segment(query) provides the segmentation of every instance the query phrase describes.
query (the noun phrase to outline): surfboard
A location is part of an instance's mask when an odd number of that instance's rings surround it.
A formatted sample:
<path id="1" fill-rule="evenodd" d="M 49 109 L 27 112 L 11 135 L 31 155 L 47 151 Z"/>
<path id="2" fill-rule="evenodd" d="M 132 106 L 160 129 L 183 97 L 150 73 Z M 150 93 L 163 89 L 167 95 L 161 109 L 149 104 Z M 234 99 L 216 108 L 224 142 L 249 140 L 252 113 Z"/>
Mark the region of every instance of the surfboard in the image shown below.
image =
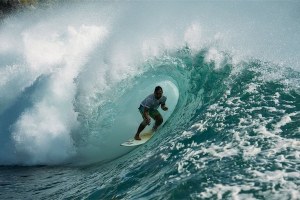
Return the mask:
<path id="1" fill-rule="evenodd" d="M 121 146 L 125 146 L 129 147 L 136 146 L 146 143 L 154 134 L 151 129 L 150 131 L 149 129 L 149 131 L 142 133 L 140 135 L 141 140 L 136 140 L 133 138 L 129 139 L 123 143 L 122 142 Z"/>

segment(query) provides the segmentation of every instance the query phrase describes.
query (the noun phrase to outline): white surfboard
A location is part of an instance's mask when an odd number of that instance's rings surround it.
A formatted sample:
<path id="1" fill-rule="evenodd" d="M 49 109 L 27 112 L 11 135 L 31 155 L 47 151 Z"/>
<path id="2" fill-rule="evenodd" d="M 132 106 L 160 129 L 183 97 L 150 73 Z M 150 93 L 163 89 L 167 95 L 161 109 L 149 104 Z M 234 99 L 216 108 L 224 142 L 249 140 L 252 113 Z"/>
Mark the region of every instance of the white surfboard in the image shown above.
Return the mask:
<path id="1" fill-rule="evenodd" d="M 136 140 L 133 138 L 132 138 L 121 144 L 121 146 L 129 146 L 127 147 L 137 146 L 143 144 L 149 140 L 154 134 L 152 131 L 153 130 L 150 130 L 144 133 L 141 133 L 140 136 L 141 140 Z"/>

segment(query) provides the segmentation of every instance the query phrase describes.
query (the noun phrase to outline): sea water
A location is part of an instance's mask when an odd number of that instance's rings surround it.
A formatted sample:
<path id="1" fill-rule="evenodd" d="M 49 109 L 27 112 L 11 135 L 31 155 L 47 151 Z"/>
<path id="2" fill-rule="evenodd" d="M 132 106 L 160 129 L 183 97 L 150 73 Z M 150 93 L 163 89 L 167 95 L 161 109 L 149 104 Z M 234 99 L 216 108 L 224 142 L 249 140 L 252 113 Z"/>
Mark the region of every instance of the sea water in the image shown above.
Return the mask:
<path id="1" fill-rule="evenodd" d="M 0 199 L 300 199 L 300 140 L 300 64 L 300 32 L 299 1 L 274 2 L 207 1 L 123 1 L 85 1 L 81 2 L 65 1 L 34 5 L 31 9 L 17 11 L 1 20 L 0 28 Z M 165 122 L 149 142 L 136 148 L 120 147 L 121 143 L 134 135 L 142 119 L 137 109 L 141 101 L 152 92 L 157 85 L 161 85 L 167 98 L 168 112 L 160 110 Z"/>

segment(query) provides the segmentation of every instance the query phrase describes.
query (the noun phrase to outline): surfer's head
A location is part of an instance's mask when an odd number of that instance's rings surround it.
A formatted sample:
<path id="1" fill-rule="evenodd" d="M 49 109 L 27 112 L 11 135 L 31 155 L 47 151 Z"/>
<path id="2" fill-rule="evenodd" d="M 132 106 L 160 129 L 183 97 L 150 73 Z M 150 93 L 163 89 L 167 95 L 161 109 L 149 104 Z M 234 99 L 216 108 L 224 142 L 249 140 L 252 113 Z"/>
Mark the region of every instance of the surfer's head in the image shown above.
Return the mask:
<path id="1" fill-rule="evenodd" d="M 163 93 L 163 88 L 162 90 L 161 86 L 156 86 L 155 89 L 154 94 L 156 99 L 160 99 L 161 98 Z"/>

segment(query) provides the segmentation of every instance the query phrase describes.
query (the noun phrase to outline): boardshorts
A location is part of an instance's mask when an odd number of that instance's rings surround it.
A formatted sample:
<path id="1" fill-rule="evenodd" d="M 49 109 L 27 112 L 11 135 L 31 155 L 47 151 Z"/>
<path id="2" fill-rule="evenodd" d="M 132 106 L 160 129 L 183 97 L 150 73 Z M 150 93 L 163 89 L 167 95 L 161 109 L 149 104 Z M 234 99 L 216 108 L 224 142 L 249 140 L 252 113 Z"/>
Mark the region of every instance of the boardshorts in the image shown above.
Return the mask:
<path id="1" fill-rule="evenodd" d="M 156 119 L 154 118 L 158 115 L 161 115 L 159 111 L 156 109 L 150 109 L 149 112 L 150 117 L 154 119 Z M 144 108 L 141 104 L 139 108 L 138 108 L 144 120 L 145 120 L 144 114 L 145 108 L 145 106 Z"/>

